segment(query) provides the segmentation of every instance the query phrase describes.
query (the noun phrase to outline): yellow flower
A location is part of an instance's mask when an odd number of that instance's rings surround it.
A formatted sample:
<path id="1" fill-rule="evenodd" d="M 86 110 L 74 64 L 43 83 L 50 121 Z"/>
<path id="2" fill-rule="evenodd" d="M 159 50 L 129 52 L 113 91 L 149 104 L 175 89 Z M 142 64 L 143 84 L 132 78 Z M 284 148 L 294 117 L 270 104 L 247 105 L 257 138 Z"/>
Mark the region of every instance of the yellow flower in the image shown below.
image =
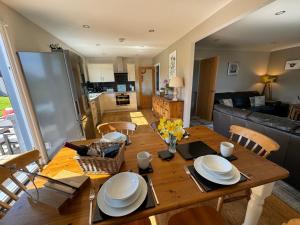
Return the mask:
<path id="1" fill-rule="evenodd" d="M 180 141 L 182 139 L 183 135 L 181 131 L 175 131 L 173 135 L 176 137 L 177 141 Z"/>
<path id="2" fill-rule="evenodd" d="M 165 139 L 169 137 L 169 133 L 167 132 L 163 132 L 162 134 L 162 138 Z"/>

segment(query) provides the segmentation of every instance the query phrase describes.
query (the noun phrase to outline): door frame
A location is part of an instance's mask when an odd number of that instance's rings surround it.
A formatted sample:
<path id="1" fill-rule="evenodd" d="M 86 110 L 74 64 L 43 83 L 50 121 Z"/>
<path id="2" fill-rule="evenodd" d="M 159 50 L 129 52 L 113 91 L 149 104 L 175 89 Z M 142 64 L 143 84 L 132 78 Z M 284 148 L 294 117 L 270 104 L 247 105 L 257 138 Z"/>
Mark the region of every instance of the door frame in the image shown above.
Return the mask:
<path id="1" fill-rule="evenodd" d="M 152 71 L 152 96 L 155 95 L 155 67 L 153 66 L 139 66 L 138 69 L 138 74 L 139 90 L 140 106 L 141 110 L 142 108 L 142 78 L 141 80 L 142 76 L 142 70 L 144 70 L 151 69 Z"/>
<path id="2" fill-rule="evenodd" d="M 2 21 L 0 21 L 0 33 L 1 57 L 4 59 L 3 64 L 0 65 L 3 70 L 3 78 L 5 81 L 6 87 L 8 92 L 11 97 L 11 101 L 12 107 L 18 111 L 16 115 L 20 128 L 22 135 L 27 133 L 27 142 L 30 142 L 31 146 L 39 150 L 41 155 L 43 165 L 49 161 L 45 146 L 39 126 L 32 103 L 22 71 L 22 70 L 18 61 L 15 54 L 16 51 L 13 47 L 10 41 L 9 37 L 8 26 Z"/>

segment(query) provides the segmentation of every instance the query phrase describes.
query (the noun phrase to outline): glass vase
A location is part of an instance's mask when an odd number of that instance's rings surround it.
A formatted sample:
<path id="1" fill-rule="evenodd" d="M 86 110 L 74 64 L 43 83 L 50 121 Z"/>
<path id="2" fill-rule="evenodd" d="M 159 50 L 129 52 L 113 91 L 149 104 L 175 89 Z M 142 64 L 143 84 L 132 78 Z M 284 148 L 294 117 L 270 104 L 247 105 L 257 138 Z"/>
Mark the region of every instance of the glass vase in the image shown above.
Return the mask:
<path id="1" fill-rule="evenodd" d="M 169 146 L 168 150 L 169 152 L 174 154 L 175 152 L 176 154 L 176 143 L 177 141 L 175 136 L 171 135 L 169 137 Z"/>

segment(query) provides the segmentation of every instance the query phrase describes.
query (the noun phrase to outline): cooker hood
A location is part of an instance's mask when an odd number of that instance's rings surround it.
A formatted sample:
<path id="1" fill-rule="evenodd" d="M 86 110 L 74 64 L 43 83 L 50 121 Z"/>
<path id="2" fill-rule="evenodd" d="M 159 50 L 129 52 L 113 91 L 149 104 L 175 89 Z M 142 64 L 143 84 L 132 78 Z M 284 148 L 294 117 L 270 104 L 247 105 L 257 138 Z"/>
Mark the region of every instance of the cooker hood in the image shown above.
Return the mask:
<path id="1" fill-rule="evenodd" d="M 117 73 L 127 73 L 127 65 L 125 61 L 125 58 L 123 57 L 117 57 L 116 59 L 117 69 Z"/>

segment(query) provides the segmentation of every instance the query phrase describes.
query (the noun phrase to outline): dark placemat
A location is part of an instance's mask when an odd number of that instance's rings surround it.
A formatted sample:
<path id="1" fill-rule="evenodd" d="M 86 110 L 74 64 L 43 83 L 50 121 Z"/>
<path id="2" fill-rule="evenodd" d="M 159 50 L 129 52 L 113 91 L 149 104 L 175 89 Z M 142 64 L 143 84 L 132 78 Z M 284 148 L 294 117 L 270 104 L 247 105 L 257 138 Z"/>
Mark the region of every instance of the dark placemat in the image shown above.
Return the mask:
<path id="1" fill-rule="evenodd" d="M 218 155 L 228 160 L 228 161 L 232 161 L 237 160 L 237 157 L 234 155 L 228 156 L 230 157 L 225 157 L 220 154 L 222 153 L 218 153 Z"/>
<path id="2" fill-rule="evenodd" d="M 223 185 L 217 184 L 206 179 L 199 174 L 198 174 L 193 165 L 189 166 L 188 167 L 188 168 L 191 173 L 191 174 L 197 181 L 203 189 L 207 192 L 211 191 L 216 190 L 223 187 L 228 187 L 228 185 Z M 241 178 L 239 182 L 237 183 L 243 182 L 247 180 L 247 178 L 241 174 Z"/>
<path id="3" fill-rule="evenodd" d="M 142 169 L 138 167 L 138 172 L 140 175 L 149 173 L 153 173 L 153 168 L 151 162 L 149 166 L 149 167 L 145 169 Z"/>
<path id="4" fill-rule="evenodd" d="M 193 142 L 185 144 L 180 144 L 176 146 L 176 148 L 180 155 L 186 160 L 190 160 L 202 156 L 210 154 L 217 154 L 217 152 L 201 141 L 195 141 L 197 142 Z"/>
<path id="5" fill-rule="evenodd" d="M 148 188 L 148 192 L 146 198 L 142 204 L 136 211 L 142 210 L 155 207 L 155 202 L 151 188 L 148 181 L 148 177 L 146 176 L 142 176 L 145 180 L 147 183 Z M 93 219 L 93 223 L 96 223 L 113 218 L 113 217 L 107 215 L 102 212 L 97 205 L 96 206 L 94 210 Z M 96 204 L 98 203 L 94 203 Z"/>

